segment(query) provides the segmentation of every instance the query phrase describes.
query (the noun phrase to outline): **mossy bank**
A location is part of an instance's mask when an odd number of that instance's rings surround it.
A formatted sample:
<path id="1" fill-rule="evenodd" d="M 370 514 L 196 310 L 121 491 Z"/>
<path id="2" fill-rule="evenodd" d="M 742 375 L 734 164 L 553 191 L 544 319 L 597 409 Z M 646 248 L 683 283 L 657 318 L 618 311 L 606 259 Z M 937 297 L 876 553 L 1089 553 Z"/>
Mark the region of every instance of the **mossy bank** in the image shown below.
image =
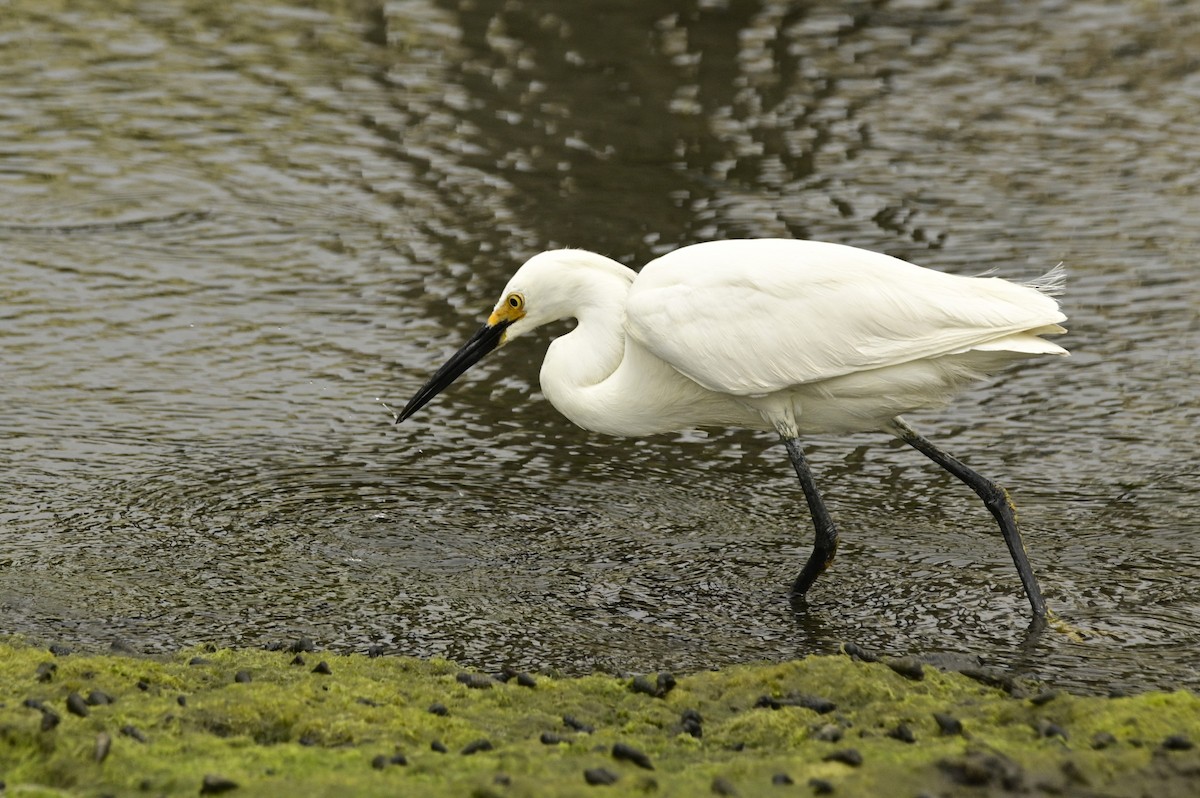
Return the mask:
<path id="1" fill-rule="evenodd" d="M 1127 796 L 1194 796 L 1200 786 L 1200 698 L 1185 691 L 1110 698 L 1002 689 L 977 678 L 907 663 L 862 662 L 846 656 L 817 656 L 794 662 L 739 667 L 675 677 L 655 674 L 635 679 L 601 675 L 563 679 L 523 674 L 469 674 L 450 662 L 298 651 L 189 651 L 167 660 L 120 655 L 80 655 L 0 642 L 0 774 L 6 795 L 417 795 L 426 796 L 775 795 L 910 796 L 1033 794 Z"/>

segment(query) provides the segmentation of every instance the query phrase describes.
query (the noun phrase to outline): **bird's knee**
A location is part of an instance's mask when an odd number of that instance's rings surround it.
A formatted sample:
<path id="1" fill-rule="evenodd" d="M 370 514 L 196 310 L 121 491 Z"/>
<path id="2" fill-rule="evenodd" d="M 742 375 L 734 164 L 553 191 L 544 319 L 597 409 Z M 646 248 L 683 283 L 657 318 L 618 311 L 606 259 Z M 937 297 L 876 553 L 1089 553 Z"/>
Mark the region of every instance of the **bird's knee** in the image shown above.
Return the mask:
<path id="1" fill-rule="evenodd" d="M 994 515 L 1010 517 L 1016 523 L 1018 514 L 1016 506 L 1007 490 L 1001 486 L 989 482 L 986 491 L 981 493 L 981 497 L 988 508 Z"/>

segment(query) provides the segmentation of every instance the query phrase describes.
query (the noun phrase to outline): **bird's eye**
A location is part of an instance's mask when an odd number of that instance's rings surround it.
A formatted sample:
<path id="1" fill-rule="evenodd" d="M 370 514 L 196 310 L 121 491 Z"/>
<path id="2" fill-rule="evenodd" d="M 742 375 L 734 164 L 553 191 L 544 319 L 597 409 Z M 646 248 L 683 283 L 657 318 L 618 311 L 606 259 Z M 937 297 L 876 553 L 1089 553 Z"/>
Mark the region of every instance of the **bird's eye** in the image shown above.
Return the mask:
<path id="1" fill-rule="evenodd" d="M 522 295 L 515 293 L 508 295 L 507 303 L 510 307 L 516 310 L 522 309 L 524 305 L 524 299 Z"/>

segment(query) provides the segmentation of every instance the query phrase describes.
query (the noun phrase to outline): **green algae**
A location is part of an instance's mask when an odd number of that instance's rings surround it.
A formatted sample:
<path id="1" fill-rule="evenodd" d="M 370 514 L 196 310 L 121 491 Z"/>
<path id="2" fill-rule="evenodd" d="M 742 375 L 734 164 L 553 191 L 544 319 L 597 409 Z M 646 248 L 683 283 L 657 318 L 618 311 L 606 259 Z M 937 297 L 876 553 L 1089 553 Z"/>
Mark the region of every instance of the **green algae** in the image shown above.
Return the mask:
<path id="1" fill-rule="evenodd" d="M 679 677 L 676 686 L 660 698 L 632 690 L 630 680 L 604 675 L 565 679 L 538 676 L 534 687 L 489 679 L 461 680 L 453 662 L 247 650 L 189 651 L 167 660 L 115 655 L 57 655 L 17 643 L 0 643 L 0 776 L 9 795 L 197 795 L 208 777 L 236 783 L 226 795 L 446 795 L 559 796 L 651 794 L 812 794 L 814 778 L 843 795 L 990 795 L 1012 790 L 1072 795 L 1192 795 L 1200 781 L 1200 752 L 1186 744 L 1200 738 L 1200 698 L 1185 692 L 1107 698 L 1054 694 L 1019 699 L 956 673 L 925 667 L 923 679 L 906 678 L 885 665 L 819 655 L 795 662 L 737 667 Z M 84 717 L 67 709 L 68 695 L 87 697 L 98 689 L 114 700 L 88 706 Z M 652 770 L 611 754 L 618 743 L 643 753 Z M 933 713 L 948 714 L 962 723 L 962 734 L 944 734 Z M 602 768 L 618 778 L 612 785 L 592 786 L 583 773 Z M 579 731 L 564 721 L 564 716 L 595 731 Z"/>

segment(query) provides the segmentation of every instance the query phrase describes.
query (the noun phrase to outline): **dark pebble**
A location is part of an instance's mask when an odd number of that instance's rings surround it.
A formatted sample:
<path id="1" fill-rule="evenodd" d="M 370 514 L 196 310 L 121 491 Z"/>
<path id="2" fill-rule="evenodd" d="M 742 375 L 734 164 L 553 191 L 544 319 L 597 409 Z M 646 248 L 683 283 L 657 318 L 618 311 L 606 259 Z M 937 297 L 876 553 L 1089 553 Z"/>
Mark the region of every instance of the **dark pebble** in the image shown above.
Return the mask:
<path id="1" fill-rule="evenodd" d="M 949 736 L 962 734 L 963 728 L 961 721 L 951 715 L 934 712 L 933 717 L 943 735 Z"/>
<path id="2" fill-rule="evenodd" d="M 494 680 L 489 676 L 482 674 L 461 672 L 456 675 L 456 681 L 471 689 L 489 689 L 493 686 Z"/>
<path id="3" fill-rule="evenodd" d="M 998 783 L 1006 790 L 1013 791 L 1022 789 L 1023 775 L 1021 769 L 1016 763 L 998 754 L 986 754 L 975 752 L 954 760 L 943 760 L 937 765 L 949 778 L 957 783 L 972 786 L 980 786 Z"/>
<path id="4" fill-rule="evenodd" d="M 224 793 L 238 788 L 238 784 L 230 779 L 217 775 L 209 774 L 204 776 L 200 790 L 200 795 L 208 795 Z"/>
<path id="5" fill-rule="evenodd" d="M 570 738 L 565 737 L 553 732 L 543 732 L 540 737 L 541 744 L 552 745 L 571 742 Z"/>
<path id="6" fill-rule="evenodd" d="M 331 675 L 332 671 L 330 667 L 326 661 L 322 660 L 312 669 L 312 673 L 324 675 Z"/>
<path id="7" fill-rule="evenodd" d="M 772 776 L 772 784 L 778 786 L 786 786 L 794 784 L 794 781 L 790 775 L 786 773 L 777 773 Z"/>
<path id="8" fill-rule="evenodd" d="M 199 656 L 195 656 L 190 659 L 187 664 L 190 666 L 202 666 L 211 664 L 211 660 L 207 658 Z"/>
<path id="9" fill-rule="evenodd" d="M 889 658 L 884 661 L 887 666 L 892 670 L 903 677 L 915 681 L 919 681 L 923 680 L 925 675 L 922 663 L 912 658 L 906 657 L 901 658 Z"/>
<path id="10" fill-rule="evenodd" d="M 587 784 L 592 785 L 609 785 L 613 784 L 618 780 L 619 776 L 604 768 L 593 768 L 584 771 L 584 778 Z"/>
<path id="11" fill-rule="evenodd" d="M 135 685 L 139 690 L 144 692 L 149 690 L 150 686 L 149 682 L 141 678 Z"/>
<path id="12" fill-rule="evenodd" d="M 449 715 L 449 710 L 445 705 L 439 702 L 436 702 L 428 707 L 428 712 L 441 717 L 445 717 Z"/>
<path id="13" fill-rule="evenodd" d="M 863 762 L 863 758 L 860 752 L 852 748 L 835 751 L 823 757 L 823 761 L 832 761 L 842 763 L 852 767 L 857 767 L 861 766 Z"/>
<path id="14" fill-rule="evenodd" d="M 969 667 L 958 671 L 963 675 L 985 685 L 1001 689 L 1011 694 L 1015 688 L 1015 683 L 1011 677 L 1001 672 L 991 669 L 980 667 Z"/>
<path id="15" fill-rule="evenodd" d="M 1050 702 L 1059 697 L 1061 691 L 1055 690 L 1045 690 L 1034 695 L 1029 698 L 1030 703 L 1036 706 L 1041 706 Z"/>
<path id="16" fill-rule="evenodd" d="M 531 688 L 536 686 L 536 681 L 533 676 L 526 672 L 517 670 L 508 666 L 504 666 L 497 677 L 497 680 L 507 683 L 514 680 L 516 681 L 518 685 Z"/>
<path id="17" fill-rule="evenodd" d="M 42 732 L 47 732 L 52 730 L 58 726 L 61 720 L 60 716 L 51 709 L 43 707 L 40 728 Z"/>
<path id="18" fill-rule="evenodd" d="M 384 652 L 384 647 L 379 644 L 373 644 L 367 648 L 367 656 L 370 658 L 378 658 L 383 656 Z"/>
<path id="19" fill-rule="evenodd" d="M 95 762 L 100 763 L 106 759 L 111 749 L 111 737 L 105 732 L 101 732 L 97 735 L 94 747 L 93 756 Z"/>
<path id="20" fill-rule="evenodd" d="M 479 739 L 470 743 L 461 750 L 461 755 L 470 755 L 479 752 L 493 750 L 493 745 L 488 739 Z"/>
<path id="21" fill-rule="evenodd" d="M 635 693 L 645 694 L 656 697 L 658 696 L 658 689 L 655 683 L 650 680 L 647 676 L 639 675 L 634 678 L 630 685 L 630 689 Z"/>
<path id="22" fill-rule="evenodd" d="M 879 661 L 879 657 L 876 653 L 854 643 L 843 643 L 841 647 L 841 651 L 853 659 L 871 663 Z"/>
<path id="23" fill-rule="evenodd" d="M 63 644 L 56 643 L 50 645 L 48 649 L 50 653 L 57 657 L 67 656 L 71 654 L 73 650 L 71 647 Z"/>
<path id="24" fill-rule="evenodd" d="M 1069 738 L 1065 729 L 1061 725 L 1041 718 L 1037 723 L 1037 731 L 1039 736 L 1048 738 L 1051 737 L 1059 737 L 1065 740 Z"/>
<path id="25" fill-rule="evenodd" d="M 100 690 L 91 690 L 86 699 L 87 704 L 93 706 L 108 705 L 114 703 L 114 699 L 106 693 Z"/>
<path id="26" fill-rule="evenodd" d="M 573 715 L 564 715 L 562 719 L 564 724 L 565 725 L 573 730 L 589 734 L 595 731 L 594 727 L 578 720 Z"/>
<path id="27" fill-rule="evenodd" d="M 663 698 L 675 688 L 678 680 L 671 674 L 664 671 L 656 675 L 654 682 L 647 676 L 638 676 L 633 679 L 629 687 L 633 692 L 649 695 L 654 697 Z"/>
<path id="28" fill-rule="evenodd" d="M 76 692 L 71 692 L 66 699 L 66 705 L 67 709 L 70 713 L 80 717 L 88 717 L 90 710 L 85 700 Z"/>
<path id="29" fill-rule="evenodd" d="M 612 755 L 615 759 L 628 761 L 642 768 L 649 770 L 654 770 L 654 767 L 649 757 L 643 752 L 624 743 L 615 743 L 612 749 Z"/>
<path id="30" fill-rule="evenodd" d="M 378 770 L 382 770 L 386 768 L 388 764 L 388 755 L 380 754 L 372 758 L 371 763 L 372 768 Z"/>
<path id="31" fill-rule="evenodd" d="M 430 747 L 432 751 L 440 753 L 447 753 L 448 751 L 447 747 L 441 742 L 437 740 L 431 742 Z"/>
<path id="32" fill-rule="evenodd" d="M 120 729 L 120 733 L 133 739 L 141 743 L 146 743 L 147 740 L 143 733 L 133 725 L 125 725 Z"/>
<path id="33" fill-rule="evenodd" d="M 665 696 L 675 688 L 677 684 L 676 678 L 670 672 L 660 672 L 657 676 L 656 683 L 658 690 L 658 695 L 661 697 Z"/>
<path id="34" fill-rule="evenodd" d="M 702 717 L 698 711 L 694 709 L 686 709 L 681 716 L 681 727 L 683 732 L 699 740 L 703 735 L 702 725 L 703 721 Z"/>
<path id="35" fill-rule="evenodd" d="M 234 681 L 237 683 L 250 683 L 252 680 L 252 676 L 250 672 L 246 670 L 240 670 L 235 673 Z"/>
<path id="36" fill-rule="evenodd" d="M 808 785 L 812 790 L 813 794 L 818 795 L 826 795 L 834 793 L 834 787 L 832 783 L 826 780 L 814 777 L 809 779 Z"/>
<path id="37" fill-rule="evenodd" d="M 802 694 L 790 694 L 782 698 L 775 698 L 771 696 L 763 695 L 755 703 L 755 708 L 768 708 L 776 710 L 786 706 L 797 706 L 809 709 L 819 714 L 826 714 L 836 709 L 836 702 L 817 696 Z"/>
<path id="38" fill-rule="evenodd" d="M 35 678 L 38 683 L 46 683 L 51 681 L 57 668 L 56 664 L 52 662 L 45 662 L 40 664 L 36 667 L 35 674 Z"/>
<path id="39" fill-rule="evenodd" d="M 738 792 L 734 784 L 726 778 L 718 776 L 713 779 L 710 789 L 715 795 L 730 796 L 737 796 Z"/>
<path id="40" fill-rule="evenodd" d="M 181 707 L 187 707 L 187 695 L 179 694 L 176 699 L 177 704 Z"/>
<path id="41" fill-rule="evenodd" d="M 1194 744 L 1186 735 L 1180 734 L 1174 734 L 1165 738 L 1162 743 L 1162 747 L 1167 750 L 1178 751 L 1190 750 L 1194 748 Z"/>
<path id="42" fill-rule="evenodd" d="M 407 766 L 408 762 L 407 758 L 403 753 L 397 752 L 392 755 L 388 760 L 391 765 Z"/>
<path id="43" fill-rule="evenodd" d="M 893 729 L 887 732 L 887 736 L 901 741 L 905 743 L 915 743 L 916 739 L 913 731 L 908 725 L 902 722 Z"/>
<path id="44" fill-rule="evenodd" d="M 290 653 L 295 653 L 312 652 L 316 650 L 315 645 L 312 639 L 307 637 L 300 637 L 287 648 Z"/>
<path id="45" fill-rule="evenodd" d="M 42 700 L 30 697 L 25 699 L 23 702 L 23 707 L 40 710 L 43 710 L 44 704 Z"/>
<path id="46" fill-rule="evenodd" d="M 1105 731 L 1096 733 L 1090 740 L 1091 747 L 1095 750 L 1102 750 L 1116 744 L 1117 740 L 1114 735 Z"/>
<path id="47" fill-rule="evenodd" d="M 306 664 L 304 657 L 300 654 L 296 654 L 290 662 L 289 664 L 295 666 L 302 666 Z"/>
<path id="48" fill-rule="evenodd" d="M 502 773 L 497 773 L 493 779 L 493 783 L 499 786 L 511 786 L 512 780 L 508 774 Z"/>
<path id="49" fill-rule="evenodd" d="M 364 697 L 357 697 L 355 700 L 358 704 L 374 708 L 381 706 L 380 703 L 372 699 Z"/>

